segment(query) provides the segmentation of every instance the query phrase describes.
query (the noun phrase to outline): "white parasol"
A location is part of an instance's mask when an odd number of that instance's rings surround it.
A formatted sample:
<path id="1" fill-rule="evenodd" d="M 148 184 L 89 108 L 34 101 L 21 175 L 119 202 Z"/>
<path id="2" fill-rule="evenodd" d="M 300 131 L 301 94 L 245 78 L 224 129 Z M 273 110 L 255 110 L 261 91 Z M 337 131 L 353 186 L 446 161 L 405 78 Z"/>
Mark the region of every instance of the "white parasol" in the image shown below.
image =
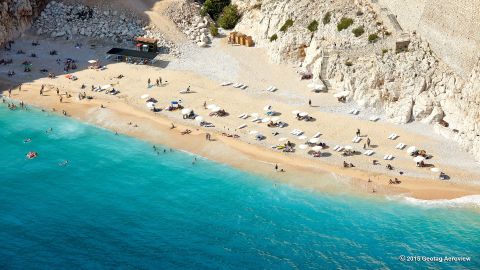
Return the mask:
<path id="1" fill-rule="evenodd" d="M 191 113 L 192 111 L 192 110 L 188 108 L 185 108 L 181 110 L 182 115 L 186 115 Z"/>
<path id="2" fill-rule="evenodd" d="M 217 105 L 213 104 L 209 104 L 207 107 L 207 109 L 211 109 L 210 110 L 217 107 Z"/>
<path id="3" fill-rule="evenodd" d="M 151 102 L 147 102 L 146 105 L 148 108 L 154 108 L 155 107 L 155 103 Z"/>
<path id="4" fill-rule="evenodd" d="M 308 113 L 306 112 L 301 112 L 300 111 L 299 116 L 303 117 L 308 116 Z"/>
<path id="5" fill-rule="evenodd" d="M 353 150 L 353 147 L 350 145 L 348 145 L 343 148 L 346 150 Z"/>
<path id="6" fill-rule="evenodd" d="M 312 147 L 312 150 L 316 152 L 318 152 L 322 150 L 323 148 L 320 146 L 316 146 Z"/>
<path id="7" fill-rule="evenodd" d="M 195 121 L 199 122 L 203 122 L 204 121 L 203 117 L 199 116 L 197 116 L 196 118 L 195 116 Z"/>
<path id="8" fill-rule="evenodd" d="M 408 154 L 412 154 L 413 152 L 417 151 L 417 148 L 414 146 L 409 147 L 407 150 L 406 150 Z"/>
<path id="9" fill-rule="evenodd" d="M 307 142 L 314 144 L 321 142 L 320 141 L 320 139 L 318 138 L 312 138 Z"/>
<path id="10" fill-rule="evenodd" d="M 300 113 L 300 111 L 299 110 L 295 110 L 291 112 L 293 113 L 292 114 L 296 115 Z"/>
<path id="11" fill-rule="evenodd" d="M 416 162 L 421 162 L 425 160 L 426 159 L 422 156 L 418 156 L 414 158 L 413 161 Z"/>

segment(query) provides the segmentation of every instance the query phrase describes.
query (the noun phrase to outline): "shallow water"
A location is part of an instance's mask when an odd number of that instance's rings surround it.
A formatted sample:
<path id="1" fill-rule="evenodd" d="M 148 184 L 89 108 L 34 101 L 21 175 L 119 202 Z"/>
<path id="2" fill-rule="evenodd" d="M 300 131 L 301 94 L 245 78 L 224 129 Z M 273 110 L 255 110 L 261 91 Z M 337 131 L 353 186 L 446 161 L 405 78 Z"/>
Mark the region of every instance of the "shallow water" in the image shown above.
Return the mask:
<path id="1" fill-rule="evenodd" d="M 426 268 L 469 269 L 480 268 L 480 215 L 472 210 L 419 207 L 384 199 L 368 199 L 345 195 L 325 195 L 280 184 L 198 157 L 193 165 L 194 156 L 180 151 L 155 152 L 150 144 L 61 117 L 35 111 L 11 111 L 0 105 L 0 268 L 13 269 L 278 269 L 342 269 L 361 268 L 411 269 Z M 468 256 L 472 261 L 459 263 L 435 262 L 400 262 L 399 255 L 438 256 Z M 39 157 L 30 161 L 25 158 L 27 151 L 38 151 Z M 58 166 L 63 160 L 69 160 L 68 166 Z M 32 138 L 31 143 L 23 143 L 23 138 Z M 51 126 L 54 132 L 44 133 Z"/>

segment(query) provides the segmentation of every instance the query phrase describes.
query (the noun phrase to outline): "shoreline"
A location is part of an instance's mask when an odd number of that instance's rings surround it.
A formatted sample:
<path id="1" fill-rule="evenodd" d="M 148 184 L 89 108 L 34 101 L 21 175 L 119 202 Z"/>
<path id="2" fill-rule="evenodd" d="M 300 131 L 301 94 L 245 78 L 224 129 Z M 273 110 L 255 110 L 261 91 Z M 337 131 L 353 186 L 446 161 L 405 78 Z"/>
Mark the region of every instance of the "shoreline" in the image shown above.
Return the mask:
<path id="1" fill-rule="evenodd" d="M 49 98 L 38 99 L 29 89 L 32 85 L 24 85 L 23 92 L 13 91 L 12 99 L 22 100 L 27 104 L 47 110 L 55 106 L 57 112 L 65 109 L 70 116 L 78 120 L 116 132 L 144 140 L 151 143 L 158 143 L 166 146 L 185 151 L 249 172 L 285 183 L 319 192 L 333 192 L 337 193 L 348 192 L 363 195 L 372 195 L 372 188 L 376 190 L 375 195 L 411 197 L 420 200 L 447 200 L 480 194 L 480 186 L 451 181 L 447 182 L 436 180 L 402 176 L 402 185 L 388 185 L 388 179 L 393 177 L 386 174 L 371 172 L 356 168 L 341 168 L 322 161 L 280 153 L 236 139 L 223 136 L 217 132 L 211 132 L 215 141 L 209 142 L 205 140 L 206 131 L 197 127 L 175 122 L 176 129 L 170 130 L 171 119 L 145 111 L 140 110 L 123 102 L 97 98 L 85 101 L 78 101 L 71 97 L 67 103 L 54 102 Z M 287 172 L 281 174 L 273 169 L 276 163 Z M 192 133 L 186 136 L 179 133 L 186 129 L 192 129 Z M 126 122 L 138 123 L 138 127 L 134 128 L 125 124 Z M 107 108 L 101 109 L 99 104 L 105 104 Z M 332 178 L 341 178 L 333 181 Z M 372 182 L 368 182 L 369 177 Z"/>

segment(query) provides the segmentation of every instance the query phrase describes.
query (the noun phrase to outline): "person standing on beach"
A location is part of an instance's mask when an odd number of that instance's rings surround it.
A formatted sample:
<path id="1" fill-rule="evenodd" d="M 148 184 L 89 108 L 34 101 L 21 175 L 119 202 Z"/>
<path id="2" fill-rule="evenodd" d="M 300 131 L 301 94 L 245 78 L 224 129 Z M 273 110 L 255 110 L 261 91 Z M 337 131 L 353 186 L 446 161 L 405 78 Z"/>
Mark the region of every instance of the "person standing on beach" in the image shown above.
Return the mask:
<path id="1" fill-rule="evenodd" d="M 275 164 L 275 170 L 278 171 L 278 164 Z"/>
<path id="2" fill-rule="evenodd" d="M 56 90 L 57 95 L 59 95 L 59 89 L 57 87 Z"/>
<path id="3" fill-rule="evenodd" d="M 40 89 L 40 95 L 43 96 L 43 89 Z"/>
<path id="4" fill-rule="evenodd" d="M 156 82 L 156 86 L 159 87 L 159 79 L 157 79 Z"/>
<path id="5" fill-rule="evenodd" d="M 60 99 L 60 103 L 64 102 L 63 101 L 63 97 L 61 95 L 59 101 Z"/>
<path id="6" fill-rule="evenodd" d="M 370 149 L 370 142 L 371 144 L 370 138 L 367 138 L 367 145 Z"/>
<path id="7" fill-rule="evenodd" d="M 160 85 L 163 85 L 162 81 L 162 77 L 159 77 L 159 81 Z"/>
<path id="8" fill-rule="evenodd" d="M 147 83 L 147 88 L 151 87 L 150 86 L 151 80 L 149 77 Z"/>
<path id="9" fill-rule="evenodd" d="M 18 88 L 19 88 L 19 92 L 23 91 L 21 90 L 22 88 L 22 84 L 20 84 Z"/>
<path id="10" fill-rule="evenodd" d="M 361 134 L 360 129 L 357 129 L 356 134 L 357 137 L 360 137 Z"/>
<path id="11" fill-rule="evenodd" d="M 312 102 L 310 98 L 308 101 L 309 106 L 311 107 L 312 106 Z"/>
<path id="12" fill-rule="evenodd" d="M 205 100 L 203 104 L 204 109 L 207 109 L 207 104 Z"/>
<path id="13" fill-rule="evenodd" d="M 12 89 L 10 88 L 8 91 L 9 98 L 11 95 Z"/>

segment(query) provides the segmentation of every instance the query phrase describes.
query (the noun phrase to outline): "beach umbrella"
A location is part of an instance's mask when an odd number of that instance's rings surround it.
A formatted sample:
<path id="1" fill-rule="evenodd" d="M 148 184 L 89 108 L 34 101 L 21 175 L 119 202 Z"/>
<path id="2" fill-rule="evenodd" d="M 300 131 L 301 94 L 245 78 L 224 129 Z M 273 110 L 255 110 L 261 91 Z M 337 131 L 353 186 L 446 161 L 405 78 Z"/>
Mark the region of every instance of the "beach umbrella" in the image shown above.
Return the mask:
<path id="1" fill-rule="evenodd" d="M 253 130 L 249 132 L 251 133 L 249 134 L 254 135 L 259 133 L 259 132 L 255 130 Z"/>
<path id="2" fill-rule="evenodd" d="M 308 145 L 302 144 L 301 145 L 300 143 L 299 148 L 304 150 L 308 148 Z"/>
<path id="3" fill-rule="evenodd" d="M 147 102 L 146 105 L 148 108 L 154 108 L 155 107 L 155 103 L 151 102 Z"/>
<path id="4" fill-rule="evenodd" d="M 306 112 L 301 112 L 300 111 L 299 116 L 303 117 L 308 116 L 308 113 Z"/>
<path id="5" fill-rule="evenodd" d="M 88 60 L 88 63 L 91 64 L 97 63 L 97 61 L 95 60 Z"/>
<path id="6" fill-rule="evenodd" d="M 267 117 L 268 118 L 263 118 L 261 122 L 263 123 L 267 123 L 270 122 L 271 119 Z"/>
<path id="7" fill-rule="evenodd" d="M 302 135 L 297 138 L 300 140 L 306 140 L 307 138 L 307 136 L 303 135 Z"/>
<path id="8" fill-rule="evenodd" d="M 314 146 L 312 149 L 313 151 L 318 152 L 322 150 L 323 148 L 320 146 Z"/>
<path id="9" fill-rule="evenodd" d="M 203 117 L 200 116 L 196 116 L 198 117 L 195 117 L 195 121 L 200 122 L 200 123 L 204 121 Z"/>
<path id="10" fill-rule="evenodd" d="M 269 111 L 270 110 L 272 106 L 270 105 L 268 105 L 264 107 L 263 110 L 265 111 Z"/>
<path id="11" fill-rule="evenodd" d="M 192 110 L 188 108 L 185 108 L 181 110 L 182 115 L 190 114 L 192 111 Z"/>
<path id="12" fill-rule="evenodd" d="M 342 91 L 333 95 L 335 96 L 333 97 L 339 98 L 348 96 L 350 93 L 349 91 Z"/>
<path id="13" fill-rule="evenodd" d="M 295 110 L 291 112 L 293 113 L 292 114 L 296 115 L 300 113 L 300 111 L 299 110 Z"/>
<path id="14" fill-rule="evenodd" d="M 353 150 L 353 147 L 350 145 L 348 145 L 343 148 L 346 150 Z"/>
<path id="15" fill-rule="evenodd" d="M 271 121 L 276 122 L 277 122 L 281 119 L 279 117 L 275 116 L 276 117 L 272 117 L 271 120 Z"/>
<path id="16" fill-rule="evenodd" d="M 418 156 L 414 158 L 413 161 L 416 162 L 421 162 L 425 160 L 426 159 L 422 156 Z"/>
<path id="17" fill-rule="evenodd" d="M 321 142 L 320 141 L 320 139 L 318 138 L 312 138 L 307 142 L 314 144 Z"/>
<path id="18" fill-rule="evenodd" d="M 217 107 L 218 106 L 214 104 L 209 104 L 207 107 L 207 109 L 213 110 L 212 109 Z"/>
<path id="19" fill-rule="evenodd" d="M 407 150 L 406 150 L 408 154 L 412 154 L 413 152 L 417 151 L 417 148 L 414 146 L 409 147 Z"/>
<path id="20" fill-rule="evenodd" d="M 150 96 L 147 94 L 142 95 L 140 98 L 142 99 L 146 99 Z"/>
<path id="21" fill-rule="evenodd" d="M 438 168 L 432 168 L 430 169 L 431 171 L 437 173 L 435 172 L 440 172 L 440 169 Z"/>
<path id="22" fill-rule="evenodd" d="M 278 141 L 283 142 L 281 141 L 285 141 L 288 139 L 284 137 L 281 138 L 279 138 Z"/>
<path id="23" fill-rule="evenodd" d="M 210 110 L 213 112 L 217 112 L 221 110 L 221 108 L 220 107 L 216 107 Z"/>
<path id="24" fill-rule="evenodd" d="M 259 114 L 257 113 L 253 113 L 250 115 L 254 118 L 258 118 L 259 116 Z"/>

